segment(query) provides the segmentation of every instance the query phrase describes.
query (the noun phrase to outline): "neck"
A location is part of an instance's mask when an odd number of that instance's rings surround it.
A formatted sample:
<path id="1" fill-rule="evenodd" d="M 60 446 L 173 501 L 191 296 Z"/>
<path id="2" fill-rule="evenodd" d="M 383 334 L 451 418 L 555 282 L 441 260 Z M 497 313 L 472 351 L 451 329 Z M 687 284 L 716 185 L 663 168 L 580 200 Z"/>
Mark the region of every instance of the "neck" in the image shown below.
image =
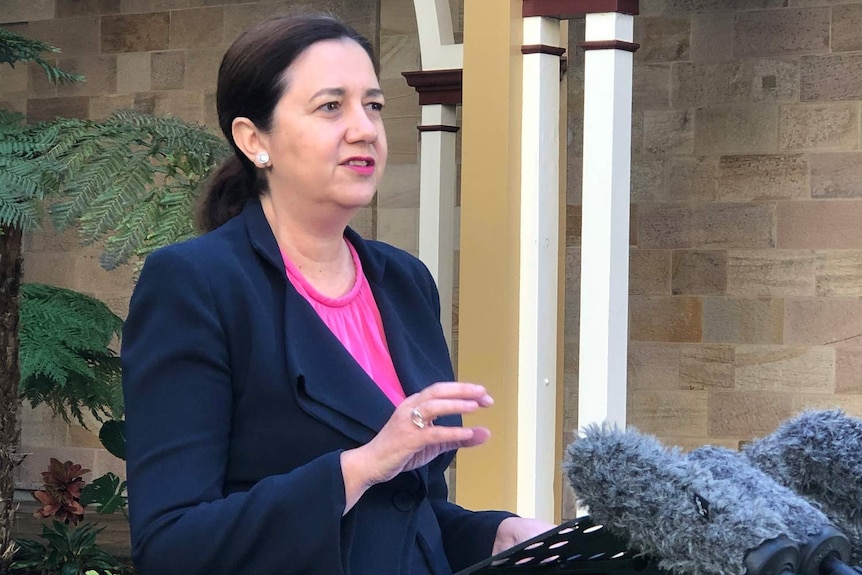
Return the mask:
<path id="1" fill-rule="evenodd" d="M 351 254 L 343 236 L 348 221 L 330 221 L 305 217 L 274 199 L 270 193 L 261 197 L 262 208 L 280 249 L 291 261 L 314 288 L 323 294 L 332 297 L 337 297 L 350 291 L 355 281 L 355 271 Z"/>

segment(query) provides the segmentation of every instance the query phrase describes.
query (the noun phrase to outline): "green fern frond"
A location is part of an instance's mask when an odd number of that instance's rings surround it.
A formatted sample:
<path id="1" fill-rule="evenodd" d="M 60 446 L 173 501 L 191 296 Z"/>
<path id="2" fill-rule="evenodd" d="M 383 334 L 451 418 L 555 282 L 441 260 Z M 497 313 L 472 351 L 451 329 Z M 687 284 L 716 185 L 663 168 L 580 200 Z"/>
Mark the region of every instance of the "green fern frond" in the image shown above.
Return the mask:
<path id="1" fill-rule="evenodd" d="M 54 224 L 59 230 L 76 223 L 85 244 L 103 242 L 104 250 L 100 260 L 107 270 L 127 262 L 133 257 L 145 255 L 154 249 L 194 236 L 193 209 L 201 184 L 213 169 L 229 152 L 226 143 L 200 126 L 169 117 L 158 117 L 123 109 L 102 122 L 92 122 L 84 132 L 76 135 L 77 145 L 56 146 L 45 155 L 53 173 L 62 174 L 59 183 L 60 199 L 50 210 Z"/>
<path id="2" fill-rule="evenodd" d="M 19 352 L 21 376 L 20 395 L 34 406 L 44 403 L 65 420 L 77 419 L 84 427 L 83 412 L 88 411 L 99 421 L 109 418 L 119 418 L 123 412 L 119 400 L 121 383 L 119 359 L 109 346 L 120 336 L 123 321 L 98 300 L 71 290 L 40 284 L 22 284 L 20 288 L 20 345 Z"/>
<path id="3" fill-rule="evenodd" d="M 2 28 L 0 28 L 0 64 L 7 63 L 11 66 L 18 62 L 35 62 L 44 70 L 52 83 L 61 83 L 80 82 L 84 80 L 83 75 L 68 73 L 54 66 L 42 58 L 41 54 L 45 52 L 60 53 L 59 49 L 45 42 L 29 39 Z"/>

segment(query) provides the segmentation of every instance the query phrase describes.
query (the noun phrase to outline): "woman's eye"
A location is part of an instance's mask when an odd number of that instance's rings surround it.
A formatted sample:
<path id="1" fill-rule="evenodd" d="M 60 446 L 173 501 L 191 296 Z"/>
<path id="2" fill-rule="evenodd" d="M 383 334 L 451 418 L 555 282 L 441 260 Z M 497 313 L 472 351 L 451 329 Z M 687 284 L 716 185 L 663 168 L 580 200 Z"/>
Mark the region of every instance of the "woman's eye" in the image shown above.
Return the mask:
<path id="1" fill-rule="evenodd" d="M 321 110 L 322 109 L 326 111 L 337 111 L 339 107 L 339 103 L 337 102 L 328 102 L 321 106 Z"/>
<path id="2" fill-rule="evenodd" d="M 369 105 L 372 110 L 379 112 L 383 110 L 384 106 L 384 104 L 380 102 L 373 102 L 369 104 Z"/>

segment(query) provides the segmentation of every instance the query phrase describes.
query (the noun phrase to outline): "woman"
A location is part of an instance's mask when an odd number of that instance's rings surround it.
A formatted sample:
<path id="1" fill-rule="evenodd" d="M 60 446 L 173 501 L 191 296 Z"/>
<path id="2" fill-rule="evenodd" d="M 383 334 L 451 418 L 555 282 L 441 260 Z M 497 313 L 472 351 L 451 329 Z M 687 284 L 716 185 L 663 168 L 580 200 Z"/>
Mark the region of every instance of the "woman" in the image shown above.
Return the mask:
<path id="1" fill-rule="evenodd" d="M 370 44 L 345 24 L 328 16 L 297 16 L 272 19 L 245 32 L 227 51 L 219 71 L 217 104 L 220 127 L 236 152 L 212 179 L 200 213 L 204 236 L 158 251 L 148 258 L 134 293 L 124 331 L 122 353 L 126 404 L 128 472 L 133 555 L 142 574 L 449 574 L 548 529 L 550 525 L 500 512 L 470 512 L 448 502 L 443 474 L 457 448 L 480 445 L 490 437 L 487 428 L 461 428 L 459 416 L 493 404 L 483 386 L 455 382 L 440 324 L 438 294 L 428 271 L 417 259 L 388 245 L 363 240 L 347 226 L 353 214 L 372 200 L 386 164 L 387 148 L 381 116 L 384 101 L 374 69 Z"/>

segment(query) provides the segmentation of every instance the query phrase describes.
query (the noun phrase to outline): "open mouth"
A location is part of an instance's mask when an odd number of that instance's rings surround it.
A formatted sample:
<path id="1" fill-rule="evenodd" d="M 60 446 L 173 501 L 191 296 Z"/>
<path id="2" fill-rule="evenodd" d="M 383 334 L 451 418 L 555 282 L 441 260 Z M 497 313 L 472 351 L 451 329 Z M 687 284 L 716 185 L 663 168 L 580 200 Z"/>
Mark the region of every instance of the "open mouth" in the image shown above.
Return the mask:
<path id="1" fill-rule="evenodd" d="M 343 164 L 349 166 L 362 167 L 372 167 L 375 165 L 375 161 L 370 158 L 351 158 Z"/>

